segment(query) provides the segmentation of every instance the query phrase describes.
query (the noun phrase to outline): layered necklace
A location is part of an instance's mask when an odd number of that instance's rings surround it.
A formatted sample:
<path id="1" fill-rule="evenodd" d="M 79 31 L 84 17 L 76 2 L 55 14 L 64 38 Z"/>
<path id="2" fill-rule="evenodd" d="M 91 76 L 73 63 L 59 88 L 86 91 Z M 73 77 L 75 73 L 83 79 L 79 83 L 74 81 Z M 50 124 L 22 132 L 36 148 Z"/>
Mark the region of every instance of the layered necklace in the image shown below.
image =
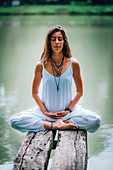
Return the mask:
<path id="1" fill-rule="evenodd" d="M 57 64 L 53 58 L 51 56 L 51 61 L 52 69 L 54 77 L 55 82 L 57 89 L 57 93 L 59 91 L 60 79 L 60 78 L 62 71 L 63 66 L 64 56 L 63 56 L 62 60 L 60 64 L 61 65 L 57 65 Z M 56 79 L 58 78 L 58 83 Z M 56 76 L 57 74 L 57 78 Z"/>

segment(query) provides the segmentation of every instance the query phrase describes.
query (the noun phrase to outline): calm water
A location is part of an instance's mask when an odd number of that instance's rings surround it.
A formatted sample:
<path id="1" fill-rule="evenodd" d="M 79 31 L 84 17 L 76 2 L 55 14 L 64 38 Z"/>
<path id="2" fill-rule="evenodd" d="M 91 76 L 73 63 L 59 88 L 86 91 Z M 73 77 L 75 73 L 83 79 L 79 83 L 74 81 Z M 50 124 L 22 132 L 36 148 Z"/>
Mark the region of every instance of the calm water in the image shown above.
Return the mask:
<path id="1" fill-rule="evenodd" d="M 18 16 L 12 17 L 0 17 L 0 165 L 0 169 L 5 170 L 11 169 L 11 165 L 16 154 L 25 135 L 19 132 L 14 130 L 10 127 L 9 120 L 10 116 L 17 112 L 34 107 L 35 103 L 31 95 L 32 82 L 35 65 L 40 57 L 43 49 L 46 34 L 50 27 L 57 24 L 61 24 L 66 30 L 73 57 L 76 57 L 80 63 L 84 86 L 84 95 L 80 101 L 79 104 L 96 112 L 102 117 L 102 124 L 99 130 L 94 134 L 88 134 L 88 170 L 112 170 L 113 166 L 112 164 L 113 160 L 113 87 L 112 89 L 113 80 L 113 17 L 79 16 Z M 73 96 L 75 87 L 73 85 Z"/>

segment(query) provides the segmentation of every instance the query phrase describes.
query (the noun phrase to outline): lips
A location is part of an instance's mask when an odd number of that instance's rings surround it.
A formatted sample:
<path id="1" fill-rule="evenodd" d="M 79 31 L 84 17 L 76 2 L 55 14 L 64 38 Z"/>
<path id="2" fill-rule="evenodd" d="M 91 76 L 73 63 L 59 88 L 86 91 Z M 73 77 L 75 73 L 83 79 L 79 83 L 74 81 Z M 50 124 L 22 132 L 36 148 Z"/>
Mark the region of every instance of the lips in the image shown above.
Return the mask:
<path id="1" fill-rule="evenodd" d="M 60 48 L 60 46 L 54 46 L 54 48 Z"/>

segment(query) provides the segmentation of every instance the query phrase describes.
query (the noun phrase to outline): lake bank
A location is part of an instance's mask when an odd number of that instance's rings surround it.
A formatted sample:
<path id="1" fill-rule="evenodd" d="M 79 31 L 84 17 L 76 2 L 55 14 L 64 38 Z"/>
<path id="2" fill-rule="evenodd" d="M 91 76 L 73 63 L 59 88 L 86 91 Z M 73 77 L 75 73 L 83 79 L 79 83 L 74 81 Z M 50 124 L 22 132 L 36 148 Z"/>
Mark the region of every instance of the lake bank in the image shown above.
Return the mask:
<path id="1" fill-rule="evenodd" d="M 81 5 L 36 5 L 25 5 L 27 6 L 4 7 L 0 7 L 0 15 L 113 15 L 113 5 Z"/>

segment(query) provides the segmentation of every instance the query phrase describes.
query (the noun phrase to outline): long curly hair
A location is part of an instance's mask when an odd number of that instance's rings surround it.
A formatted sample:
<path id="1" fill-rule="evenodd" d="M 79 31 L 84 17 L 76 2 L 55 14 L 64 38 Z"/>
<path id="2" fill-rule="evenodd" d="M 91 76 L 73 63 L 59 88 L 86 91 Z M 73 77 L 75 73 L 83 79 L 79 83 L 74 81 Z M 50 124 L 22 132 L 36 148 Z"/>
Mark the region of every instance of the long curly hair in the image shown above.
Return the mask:
<path id="1" fill-rule="evenodd" d="M 62 33 L 64 41 L 63 50 L 63 54 L 64 56 L 69 58 L 73 56 L 71 56 L 71 51 L 69 45 L 66 34 L 64 30 L 60 25 L 55 25 L 57 26 L 53 26 L 48 32 L 46 36 L 44 49 L 40 59 L 42 61 L 48 61 L 49 59 L 52 55 L 52 50 L 50 40 L 51 42 L 51 37 L 53 33 L 61 31 L 60 32 Z"/>

